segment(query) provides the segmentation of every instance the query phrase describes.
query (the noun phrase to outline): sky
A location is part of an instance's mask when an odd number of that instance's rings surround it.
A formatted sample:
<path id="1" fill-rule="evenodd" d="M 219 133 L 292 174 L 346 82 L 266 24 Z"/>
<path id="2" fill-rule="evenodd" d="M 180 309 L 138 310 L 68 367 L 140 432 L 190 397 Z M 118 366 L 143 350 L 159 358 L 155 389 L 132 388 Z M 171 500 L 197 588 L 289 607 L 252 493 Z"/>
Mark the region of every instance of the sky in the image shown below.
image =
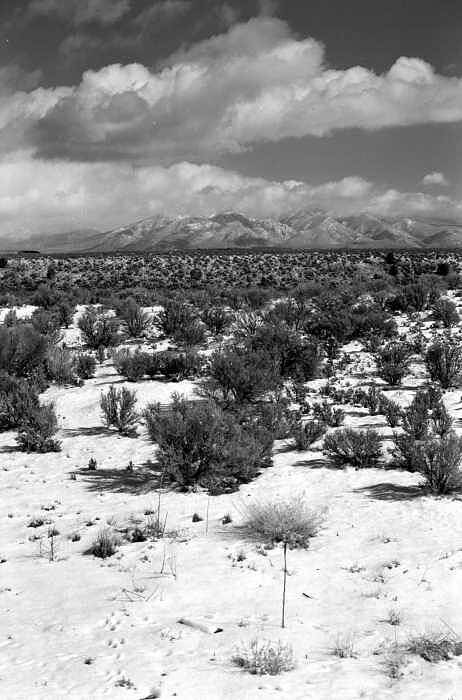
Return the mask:
<path id="1" fill-rule="evenodd" d="M 204 215 L 232 209 L 257 217 L 275 217 L 294 210 L 321 207 L 339 214 L 366 212 L 389 216 L 426 216 L 462 220 L 462 2 L 456 0 L 82 0 L 0 0 L 0 236 L 20 239 L 31 234 L 88 229 L 106 230 L 154 215 Z"/>

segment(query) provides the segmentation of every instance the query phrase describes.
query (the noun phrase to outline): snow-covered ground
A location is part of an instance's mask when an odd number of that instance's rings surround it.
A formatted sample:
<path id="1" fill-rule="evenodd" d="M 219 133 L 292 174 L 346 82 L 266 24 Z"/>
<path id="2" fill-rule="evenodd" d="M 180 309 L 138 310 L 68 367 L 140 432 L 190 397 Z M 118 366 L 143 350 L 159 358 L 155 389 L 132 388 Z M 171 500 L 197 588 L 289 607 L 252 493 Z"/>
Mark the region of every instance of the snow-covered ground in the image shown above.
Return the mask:
<path id="1" fill-rule="evenodd" d="M 159 541 L 123 544 L 116 555 L 104 561 L 84 554 L 100 529 L 109 523 L 115 530 L 156 511 L 159 502 L 154 479 L 149 481 L 149 461 L 155 459 L 154 448 L 141 426 L 136 438 L 121 437 L 103 428 L 98 403 L 101 390 L 124 384 L 108 360 L 82 388 L 50 388 L 43 398 L 56 401 L 63 450 L 57 454 L 35 455 L 17 452 L 13 432 L 0 434 L 0 562 L 0 642 L 0 697 L 9 700 L 79 700 L 159 697 L 186 700 L 333 700 L 382 699 L 457 700 L 462 697 L 462 656 L 435 665 L 411 655 L 400 680 L 391 680 L 384 669 L 384 650 L 396 641 L 403 643 L 414 633 L 452 629 L 462 636 L 462 504 L 459 497 L 436 498 L 420 494 L 417 474 L 380 469 L 331 469 L 319 451 L 296 452 L 277 442 L 273 467 L 235 494 L 209 498 L 206 493 L 163 493 L 160 506 L 171 535 Z M 315 508 L 325 509 L 324 525 L 307 550 L 288 552 L 287 628 L 280 629 L 282 562 L 281 549 L 263 550 L 255 543 L 242 540 L 237 527 L 247 502 L 276 495 L 301 494 Z M 255 638 L 291 642 L 298 662 L 295 670 L 273 677 L 255 677 L 233 666 L 230 659 L 237 645 Z M 145 381 L 128 385 L 136 389 L 140 408 L 150 401 L 167 402 L 174 390 L 192 396 L 194 384 Z M 375 425 L 388 437 L 391 432 L 380 417 L 371 417 L 364 411 L 347 407 L 347 426 Z M 337 639 L 351 635 L 356 652 L 355 658 L 339 658 L 331 652 Z M 358 351 L 357 375 L 344 377 L 355 384 L 367 378 L 368 356 Z M 444 400 L 454 417 L 461 417 L 461 391 L 448 392 Z M 55 561 L 49 561 L 46 534 L 52 524 L 57 530 Z M 389 394 L 407 404 L 413 395 L 408 387 Z M 387 620 L 391 610 L 399 614 L 402 623 L 393 627 Z M 204 626 L 204 630 L 178 623 L 182 617 Z M 423 380 L 422 367 L 414 367 L 414 385 Z M 91 457 L 97 460 L 98 471 L 85 470 Z M 229 512 L 234 522 L 223 526 L 221 519 Z M 29 527 L 35 517 L 45 521 L 40 527 Z M 205 520 L 193 523 L 192 514 L 197 513 Z M 135 472 L 125 469 L 132 460 Z"/>

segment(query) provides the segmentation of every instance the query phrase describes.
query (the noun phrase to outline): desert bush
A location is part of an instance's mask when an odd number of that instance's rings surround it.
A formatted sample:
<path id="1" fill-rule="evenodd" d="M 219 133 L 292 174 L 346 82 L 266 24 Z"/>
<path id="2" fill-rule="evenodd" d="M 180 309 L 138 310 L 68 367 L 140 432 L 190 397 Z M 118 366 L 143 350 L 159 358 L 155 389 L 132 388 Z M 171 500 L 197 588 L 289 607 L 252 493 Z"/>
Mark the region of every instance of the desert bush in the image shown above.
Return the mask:
<path id="1" fill-rule="evenodd" d="M 162 334 L 166 337 L 172 337 L 176 334 L 182 332 L 180 331 L 193 323 L 196 319 L 196 314 L 193 308 L 189 305 L 177 299 L 165 299 L 163 309 L 157 315 L 155 319 L 155 323 Z"/>
<path id="2" fill-rule="evenodd" d="M 51 381 L 55 382 L 60 385 L 76 384 L 75 363 L 74 357 L 69 349 L 59 346 L 52 346 L 48 348 L 46 356 L 46 369 L 47 375 Z"/>
<path id="3" fill-rule="evenodd" d="M 129 297 L 125 302 L 121 304 L 118 310 L 120 317 L 123 321 L 124 329 L 127 335 L 132 338 L 139 338 L 148 329 L 151 321 L 149 313 L 143 310 L 133 298 Z"/>
<path id="4" fill-rule="evenodd" d="M 381 411 L 381 405 L 384 396 L 382 392 L 378 389 L 376 385 L 371 385 L 368 390 L 356 395 L 360 401 L 362 406 L 368 409 L 369 413 L 373 416 L 378 415 Z"/>
<path id="5" fill-rule="evenodd" d="M 443 402 L 440 400 L 434 407 L 431 413 L 431 423 L 434 434 L 435 432 L 439 437 L 443 437 L 449 433 L 452 429 L 453 421 Z"/>
<path id="6" fill-rule="evenodd" d="M 224 490 L 234 489 L 241 483 L 248 482 L 258 474 L 262 468 L 271 465 L 272 438 L 258 422 L 257 417 L 243 416 L 222 409 L 210 402 L 188 402 L 181 397 L 175 396 L 170 412 L 163 413 L 157 404 L 149 404 L 143 414 L 151 439 L 158 444 L 158 464 L 165 475 L 185 488 L 199 484 L 216 492 Z"/>
<path id="7" fill-rule="evenodd" d="M 358 339 L 376 337 L 383 340 L 391 338 L 397 334 L 397 330 L 396 323 L 388 312 L 374 305 L 362 304 L 357 304 L 350 313 L 351 330 L 350 335 L 350 339 Z"/>
<path id="8" fill-rule="evenodd" d="M 281 383 L 279 368 L 273 357 L 264 351 L 258 350 L 253 351 L 238 345 L 230 345 L 219 351 L 214 352 L 211 357 L 209 371 L 210 379 L 204 383 L 203 390 L 207 395 L 212 396 L 226 403 L 235 402 L 241 403 L 249 401 L 254 401 L 262 397 L 265 393 L 276 390 Z"/>
<path id="9" fill-rule="evenodd" d="M 460 317 L 458 313 L 456 305 L 451 300 L 444 298 L 440 298 L 434 305 L 432 311 L 433 320 L 442 324 L 444 328 L 450 328 L 456 325 L 460 322 Z"/>
<path id="10" fill-rule="evenodd" d="M 92 378 L 95 376 L 96 366 L 96 361 L 93 355 L 83 353 L 79 353 L 75 359 L 75 371 L 78 377 L 84 380 Z"/>
<path id="11" fill-rule="evenodd" d="M 4 373 L 0 373 L 0 431 L 10 430 L 18 428 L 22 420 L 34 409 L 38 408 L 39 404 L 38 394 L 33 383 L 22 378 L 18 378 Z"/>
<path id="12" fill-rule="evenodd" d="M 272 324 L 266 321 L 257 326 L 253 334 L 249 335 L 246 340 L 246 345 L 250 352 L 259 352 L 272 358 L 273 364 L 278 367 L 282 378 L 291 378 L 297 382 L 305 382 L 314 378 L 318 373 L 323 354 L 322 345 L 317 342 L 303 338 L 297 333 L 289 329 L 286 325 L 279 323 Z"/>
<path id="13" fill-rule="evenodd" d="M 362 468 L 377 467 L 381 456 L 381 439 L 380 434 L 376 431 L 371 429 L 365 430 L 355 430 L 350 428 L 347 428 L 327 434 L 324 440 L 324 453 L 338 466 L 342 467 L 349 464 L 357 468 Z"/>
<path id="14" fill-rule="evenodd" d="M 223 334 L 225 330 L 229 328 L 233 320 L 233 316 L 220 306 L 216 307 L 210 307 L 204 309 L 201 315 L 201 319 L 202 321 L 210 332 L 215 335 Z"/>
<path id="15" fill-rule="evenodd" d="M 298 451 L 304 451 L 308 450 L 310 446 L 322 437 L 327 432 L 327 426 L 322 421 L 316 420 L 310 420 L 304 422 L 299 418 L 292 427 L 291 436 L 293 438 L 295 445 L 295 449 Z"/>
<path id="16" fill-rule="evenodd" d="M 424 476 L 426 485 L 433 493 L 440 494 L 446 494 L 459 489 L 462 485 L 462 475 L 460 471 L 460 465 L 462 461 L 462 439 L 451 432 L 439 439 L 432 438 L 420 445 L 419 450 L 418 471 Z"/>
<path id="17" fill-rule="evenodd" d="M 320 403 L 317 402 L 312 405 L 313 417 L 324 423 L 330 427 L 338 427 L 343 424 L 345 417 L 345 412 L 339 408 L 334 408 L 327 400 Z"/>
<path id="18" fill-rule="evenodd" d="M 200 355 L 193 350 L 189 350 L 181 352 L 170 350 L 166 350 L 158 353 L 155 361 L 158 363 L 160 373 L 165 376 L 168 380 L 179 381 L 190 378 L 195 378 L 201 373 L 203 365 L 203 361 Z"/>
<path id="19" fill-rule="evenodd" d="M 138 419 L 138 415 L 135 409 L 136 401 L 136 393 L 125 387 L 118 389 L 112 384 L 106 393 L 101 392 L 100 403 L 104 421 L 107 427 L 114 427 L 123 435 L 129 435 L 133 433 L 135 425 Z"/>
<path id="20" fill-rule="evenodd" d="M 264 502 L 256 501 L 246 506 L 245 517 L 242 528 L 249 538 L 257 538 L 265 542 L 273 544 L 282 544 L 284 556 L 284 570 L 282 608 L 282 627 L 285 627 L 285 612 L 287 565 L 287 549 L 308 548 L 310 539 L 316 535 L 322 522 L 322 517 L 320 512 L 313 511 L 301 497 L 293 497 L 287 500 L 275 500 Z"/>
<path id="21" fill-rule="evenodd" d="M 388 398 L 383 394 L 380 401 L 380 413 L 384 415 L 388 425 L 392 428 L 397 427 L 401 422 L 403 413 L 400 404 Z"/>
<path id="22" fill-rule="evenodd" d="M 265 641 L 261 642 L 256 639 L 252 639 L 247 645 L 243 646 L 236 650 L 232 657 L 232 663 L 254 675 L 277 675 L 283 672 L 289 671 L 296 667 L 292 647 L 279 641 L 276 643 Z"/>
<path id="23" fill-rule="evenodd" d="M 376 362 L 378 375 L 382 379 L 392 386 L 399 385 L 404 377 L 409 371 L 410 351 L 409 347 L 405 343 L 399 342 L 392 342 L 377 351 L 374 358 Z"/>
<path id="24" fill-rule="evenodd" d="M 49 336 L 55 336 L 60 327 L 60 320 L 56 314 L 51 309 L 47 310 L 38 307 L 32 314 L 30 321 L 31 324 L 38 333 Z"/>
<path id="25" fill-rule="evenodd" d="M 443 389 L 447 389 L 456 384 L 460 377 L 462 370 L 462 348 L 455 342 L 449 339 L 436 341 L 428 347 L 425 356 L 425 363 L 431 379 L 439 383 Z"/>
<path id="26" fill-rule="evenodd" d="M 104 559 L 111 557 L 116 553 L 121 542 L 120 537 L 109 528 L 102 528 L 97 534 L 95 539 L 89 548 L 88 553 L 96 557 Z"/>
<path id="27" fill-rule="evenodd" d="M 99 312 L 93 307 L 86 310 L 78 320 L 78 326 L 81 332 L 84 343 L 91 349 L 97 350 L 101 346 L 106 348 L 115 346 L 119 343 L 118 332 L 118 324 L 116 320 L 107 316 L 104 312 Z"/>
<path id="28" fill-rule="evenodd" d="M 415 472 L 419 470 L 421 456 L 420 449 L 421 441 L 416 441 L 414 437 L 405 433 L 394 433 L 393 438 L 393 446 L 390 451 L 392 456 L 392 465 L 396 468 L 406 470 L 411 472 Z"/>
<path id="29" fill-rule="evenodd" d="M 192 347 L 201 345 L 206 342 L 206 338 L 205 325 L 198 320 L 195 319 L 179 329 L 177 329 L 173 335 L 173 341 L 178 345 L 184 347 Z"/>
<path id="30" fill-rule="evenodd" d="M 20 324 L 9 328 L 2 326 L 0 328 L 0 369 L 17 376 L 28 377 L 38 368 L 43 367 L 48 346 L 48 341 L 46 337 L 38 332 L 29 324 Z"/>
<path id="31" fill-rule="evenodd" d="M 57 419 L 53 403 L 50 403 L 30 408 L 22 419 L 18 427 L 18 435 L 16 439 L 22 451 L 43 453 L 60 451 L 61 447 L 60 442 L 56 441 L 52 436 L 58 431 Z"/>
<path id="32" fill-rule="evenodd" d="M 417 392 L 409 407 L 404 410 L 402 425 L 405 432 L 414 440 L 425 440 L 428 434 L 430 425 L 429 404 L 428 394 L 422 390 Z"/>
<path id="33" fill-rule="evenodd" d="M 406 312 L 411 311 L 421 312 L 427 309 L 436 302 L 440 295 L 440 292 L 437 286 L 437 282 L 430 276 L 426 277 L 422 276 L 417 282 L 413 282 L 408 284 L 403 287 L 398 295 L 392 300 L 391 305 L 394 310 Z"/>
<path id="34" fill-rule="evenodd" d="M 146 367 L 147 363 L 146 358 L 147 354 L 137 349 L 133 353 L 127 348 L 121 348 L 116 350 L 112 353 L 112 357 L 115 369 L 118 373 L 129 381 L 134 382 L 139 381 L 146 373 Z"/>

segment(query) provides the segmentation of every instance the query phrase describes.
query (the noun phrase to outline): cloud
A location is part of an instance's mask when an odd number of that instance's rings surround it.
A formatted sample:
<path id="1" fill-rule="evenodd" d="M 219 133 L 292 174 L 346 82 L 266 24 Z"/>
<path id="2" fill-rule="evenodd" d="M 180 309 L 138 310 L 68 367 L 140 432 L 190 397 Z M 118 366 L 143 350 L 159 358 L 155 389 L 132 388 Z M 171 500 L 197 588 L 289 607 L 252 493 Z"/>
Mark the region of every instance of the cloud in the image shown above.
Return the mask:
<path id="1" fill-rule="evenodd" d="M 273 17 L 258 17 L 174 54 L 156 71 L 137 63 L 126 65 L 116 64 L 85 72 L 80 83 L 41 118 L 29 136 L 29 143 L 43 157 L 62 157 L 79 160 L 148 159 L 170 163 L 183 159 L 200 161 L 216 158 L 227 152 L 238 152 L 262 141 L 278 141 L 287 137 L 326 136 L 337 130 L 355 127 L 367 130 L 435 122 L 454 122 L 462 120 L 462 79 L 437 75 L 429 64 L 418 58 L 400 57 L 384 75 L 378 75 L 360 66 L 334 71 L 324 66 L 324 47 L 312 38 L 296 39 L 286 23 Z"/>
<path id="2" fill-rule="evenodd" d="M 422 180 L 422 184 L 429 186 L 433 186 L 433 185 L 445 187 L 449 186 L 450 183 L 442 172 L 434 171 L 424 176 Z"/>
<path id="3" fill-rule="evenodd" d="M 182 162 L 168 167 L 156 166 L 133 166 L 123 163 L 78 163 L 32 159 L 31 153 L 23 153 L 0 162 L 0 179 L 4 184 L 0 193 L 0 225 L 3 234 L 16 235 L 20 232 L 55 232 L 90 227 L 105 230 L 142 218 L 157 214 L 180 215 L 205 215 L 226 210 L 238 210 L 251 216 L 272 217 L 300 209 L 319 206 L 344 215 L 364 211 L 394 215 L 402 214 L 413 215 L 444 212 L 445 216 L 462 217 L 462 205 L 447 198 L 415 193 L 400 193 L 394 190 L 381 191 L 362 178 L 350 177 L 314 186 L 302 181 L 271 181 L 264 178 L 248 177 L 219 167 Z"/>
<path id="4" fill-rule="evenodd" d="M 163 24 L 171 21 L 188 13 L 191 9 L 191 4 L 190 0 L 160 0 L 162 1 L 153 3 L 139 14 L 137 16 L 134 21 L 134 25 L 142 29 L 153 24 Z"/>
<path id="5" fill-rule="evenodd" d="M 130 11 L 131 0 L 32 0 L 28 7 L 28 16 L 32 18 L 36 16 L 45 16 L 54 15 L 62 20 L 67 21 L 75 25 L 80 25 L 93 22 L 105 25 L 109 25 L 119 21 L 119 20 Z"/>

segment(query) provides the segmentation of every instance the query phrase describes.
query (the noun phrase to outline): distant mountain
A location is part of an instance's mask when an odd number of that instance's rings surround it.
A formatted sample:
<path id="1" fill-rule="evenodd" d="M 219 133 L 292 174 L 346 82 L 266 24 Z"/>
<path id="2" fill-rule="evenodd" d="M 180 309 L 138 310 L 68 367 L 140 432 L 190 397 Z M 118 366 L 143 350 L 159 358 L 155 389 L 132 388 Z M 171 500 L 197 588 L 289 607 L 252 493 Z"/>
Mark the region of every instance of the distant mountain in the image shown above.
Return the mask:
<path id="1" fill-rule="evenodd" d="M 382 217 L 366 213 L 344 217 L 319 209 L 308 209 L 294 212 L 277 219 L 259 219 L 250 217 L 238 212 L 225 212 L 206 217 L 168 217 L 159 215 L 102 233 L 94 230 L 77 231 L 21 241 L 20 248 L 38 248 L 44 252 L 128 252 L 222 248 L 270 248 L 274 247 L 316 249 L 345 248 L 413 248 L 417 249 L 462 247 L 462 223 L 448 220 L 431 218 Z"/>

